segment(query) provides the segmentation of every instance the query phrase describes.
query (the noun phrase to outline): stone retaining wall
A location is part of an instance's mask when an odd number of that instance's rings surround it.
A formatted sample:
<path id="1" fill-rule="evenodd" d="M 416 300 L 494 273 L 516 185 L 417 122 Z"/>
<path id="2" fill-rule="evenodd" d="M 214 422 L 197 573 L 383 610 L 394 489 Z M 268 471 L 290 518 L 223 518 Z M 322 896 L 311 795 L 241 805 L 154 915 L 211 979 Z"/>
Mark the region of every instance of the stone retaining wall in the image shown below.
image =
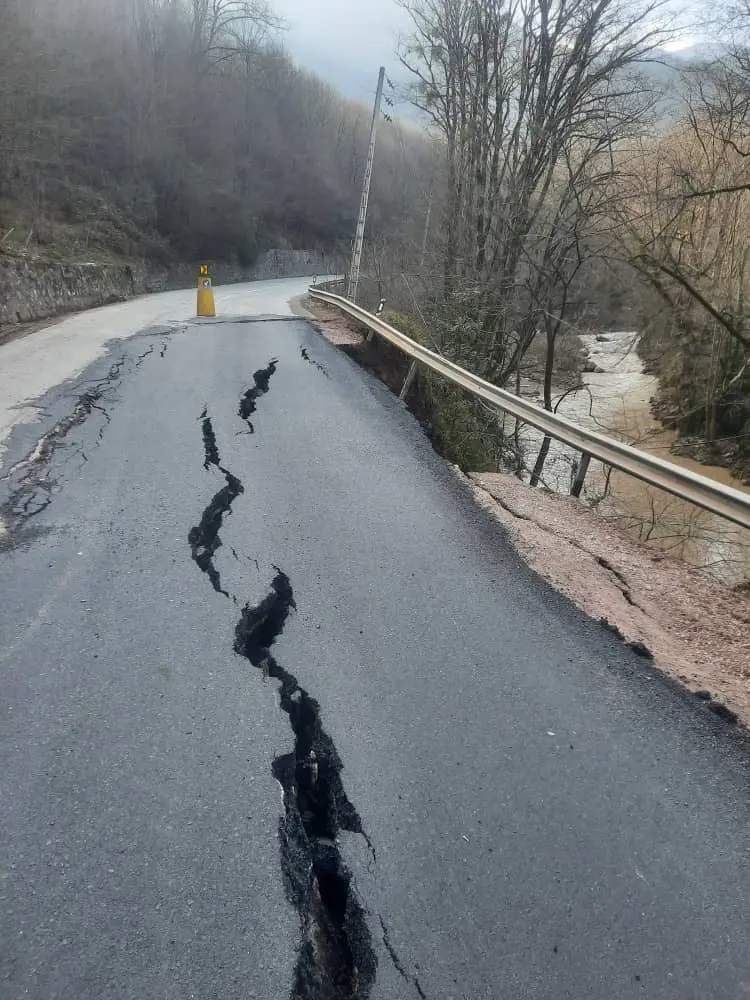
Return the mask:
<path id="1" fill-rule="evenodd" d="M 152 270 L 143 265 L 104 265 L 91 263 L 59 264 L 37 259 L 2 255 L 0 259 L 0 327 L 44 319 L 66 313 L 125 300 L 140 294 L 190 287 L 197 280 L 197 266 L 184 265 L 168 270 Z M 271 250 L 266 253 L 249 269 L 218 263 L 213 271 L 215 283 L 219 285 L 244 281 L 323 274 L 333 265 L 322 251 Z"/>

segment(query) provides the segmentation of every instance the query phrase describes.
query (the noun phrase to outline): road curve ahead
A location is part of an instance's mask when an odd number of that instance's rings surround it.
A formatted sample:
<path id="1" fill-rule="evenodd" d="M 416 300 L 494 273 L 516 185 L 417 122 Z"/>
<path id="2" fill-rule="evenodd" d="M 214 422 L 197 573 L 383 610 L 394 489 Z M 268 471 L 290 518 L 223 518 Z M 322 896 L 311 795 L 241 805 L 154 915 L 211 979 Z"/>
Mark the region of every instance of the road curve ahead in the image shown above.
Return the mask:
<path id="1" fill-rule="evenodd" d="M 3 461 L 4 439 L 19 418 L 34 419 L 35 409 L 24 404 L 32 397 L 38 397 L 64 380 L 72 378 L 102 355 L 108 343 L 118 338 L 126 338 L 156 323 L 174 326 L 193 319 L 196 309 L 196 289 L 192 288 L 140 297 L 112 305 L 92 309 L 60 319 L 31 335 L 13 337 L 8 331 L 0 331 L 0 462 Z M 310 282 L 309 277 L 248 282 L 221 286 L 215 290 L 217 312 L 223 316 L 272 314 L 291 315 L 290 301 L 305 294 Z M 4 343 L 3 335 L 12 338 Z"/>
<path id="2" fill-rule="evenodd" d="M 156 328 L 113 347 L 110 354 L 39 401 L 50 434 L 38 443 L 39 428 L 18 428 L 10 440 L 4 479 L 0 641 L 0 997 L 66 1000 L 111 998 L 535 1000 L 746 1000 L 750 995 L 750 875 L 747 743 L 533 575 L 394 398 L 299 319 Z"/>

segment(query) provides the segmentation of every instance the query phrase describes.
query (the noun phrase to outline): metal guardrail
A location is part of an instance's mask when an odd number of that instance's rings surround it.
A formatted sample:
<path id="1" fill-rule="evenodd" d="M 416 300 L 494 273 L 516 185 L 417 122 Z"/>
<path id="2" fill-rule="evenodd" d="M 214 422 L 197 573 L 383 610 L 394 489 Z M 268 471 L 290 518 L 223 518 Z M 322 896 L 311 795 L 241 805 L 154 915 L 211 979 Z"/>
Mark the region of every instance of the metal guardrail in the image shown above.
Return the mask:
<path id="1" fill-rule="evenodd" d="M 312 287 L 309 292 L 311 298 L 335 306 L 400 349 L 414 360 L 421 363 L 494 406 L 522 420 L 546 434 L 591 457 L 746 528 L 750 528 L 750 495 L 680 467 L 598 433 L 584 429 L 568 420 L 541 408 L 480 378 L 407 337 L 392 326 L 343 297 L 320 288 Z"/>
<path id="2" fill-rule="evenodd" d="M 321 291 L 330 291 L 332 286 L 343 286 L 346 281 L 346 274 L 332 274 L 334 275 L 321 276 L 315 275 L 313 279 L 312 285 L 310 290 Z"/>

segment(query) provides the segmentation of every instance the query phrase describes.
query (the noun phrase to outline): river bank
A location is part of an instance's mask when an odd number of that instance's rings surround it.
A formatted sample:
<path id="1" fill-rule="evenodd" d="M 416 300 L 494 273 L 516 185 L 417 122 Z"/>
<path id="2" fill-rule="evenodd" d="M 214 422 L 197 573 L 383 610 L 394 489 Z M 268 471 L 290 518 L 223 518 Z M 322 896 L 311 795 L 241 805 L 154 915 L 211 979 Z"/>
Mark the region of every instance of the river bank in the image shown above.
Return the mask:
<path id="1" fill-rule="evenodd" d="M 741 381 L 734 387 L 734 397 L 727 391 L 722 401 L 714 404 L 713 409 L 706 401 L 714 392 L 719 400 L 722 396 L 715 385 L 712 390 L 704 382 L 712 368 L 713 358 L 696 356 L 686 372 L 674 355 L 676 345 L 651 340 L 644 336 L 638 340 L 637 348 L 645 373 L 655 377 L 655 389 L 650 405 L 654 417 L 663 427 L 676 431 L 671 447 L 672 455 L 691 459 L 705 466 L 724 467 L 739 481 L 750 487 L 750 453 L 747 446 L 746 419 L 749 385 Z M 736 382 L 747 368 L 746 364 L 731 381 Z M 706 427 L 713 427 L 713 438 L 706 437 Z"/>
<path id="2" fill-rule="evenodd" d="M 734 585 L 750 581 L 750 533 L 678 499 L 616 471 L 604 469 L 601 464 L 592 461 L 583 492 L 583 499 L 642 543 L 676 556 L 695 567 L 709 570 L 725 582 Z M 622 331 L 580 337 L 594 370 L 583 372 L 581 389 L 563 396 L 557 412 L 581 425 L 611 435 L 642 450 L 750 494 L 750 488 L 724 467 L 704 464 L 672 450 L 678 434 L 662 425 L 652 413 L 651 401 L 659 386 L 654 375 L 646 371 L 638 350 L 638 333 Z M 571 474 L 578 455 L 554 441 L 544 471 L 543 482 L 552 492 L 569 493 Z M 528 426 L 521 433 L 527 468 L 532 468 L 543 435 Z M 522 392 L 538 402 L 541 398 L 539 387 L 527 382 Z"/>

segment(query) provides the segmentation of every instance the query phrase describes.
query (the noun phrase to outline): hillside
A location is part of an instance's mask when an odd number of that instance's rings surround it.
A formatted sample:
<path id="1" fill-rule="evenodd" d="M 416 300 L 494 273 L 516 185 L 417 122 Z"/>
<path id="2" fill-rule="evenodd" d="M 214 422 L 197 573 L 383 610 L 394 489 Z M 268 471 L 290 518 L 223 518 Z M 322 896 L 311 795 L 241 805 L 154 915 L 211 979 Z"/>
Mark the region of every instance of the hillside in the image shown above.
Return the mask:
<path id="1" fill-rule="evenodd" d="M 264 3 L 229 0 L 192 5 L 169 0 L 82 0 L 65 4 L 52 0 L 2 0 L 3 30 L 0 36 L 0 249 L 64 260 L 120 261 L 146 259 L 164 265 L 207 257 L 248 267 L 268 247 L 332 249 L 350 240 L 359 200 L 371 110 L 346 100 L 320 79 L 296 67 L 281 47 L 273 10 Z M 373 189 L 371 224 L 373 235 L 382 227 L 402 228 L 427 149 L 421 138 L 384 122 Z"/>

